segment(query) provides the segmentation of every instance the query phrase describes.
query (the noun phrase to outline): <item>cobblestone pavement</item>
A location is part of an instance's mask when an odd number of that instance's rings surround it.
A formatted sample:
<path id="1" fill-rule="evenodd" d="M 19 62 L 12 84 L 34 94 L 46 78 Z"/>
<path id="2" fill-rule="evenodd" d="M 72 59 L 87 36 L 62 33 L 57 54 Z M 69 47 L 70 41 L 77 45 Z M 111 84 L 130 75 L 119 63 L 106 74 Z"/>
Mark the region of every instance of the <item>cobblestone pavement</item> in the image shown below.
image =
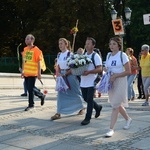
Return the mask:
<path id="1" fill-rule="evenodd" d="M 107 100 L 107 95 L 104 95 L 100 98 L 96 98 L 97 102 L 103 105 L 103 109 L 100 117 L 97 119 L 92 118 L 90 124 L 86 126 L 81 126 L 80 123 L 84 118 L 84 114 L 80 116 L 75 114 L 70 116 L 63 115 L 61 119 L 55 121 L 51 121 L 50 118 L 55 113 L 56 109 L 56 92 L 51 88 L 47 96 L 45 105 L 41 107 L 39 99 L 35 98 L 35 109 L 26 113 L 24 110 L 27 104 L 27 100 L 26 97 L 21 97 L 19 96 L 22 90 L 18 89 L 0 90 L 0 150 L 53 150 L 85 150 L 83 149 L 92 150 L 150 150 L 150 106 L 144 107 L 141 106 L 143 100 L 136 100 L 129 103 L 130 106 L 127 110 L 129 114 L 133 120 L 131 128 L 128 130 L 123 130 L 122 128 L 125 122 L 123 118 L 119 116 L 115 129 L 115 135 L 111 138 L 105 138 L 105 133 L 109 127 L 110 119 L 111 108 Z"/>

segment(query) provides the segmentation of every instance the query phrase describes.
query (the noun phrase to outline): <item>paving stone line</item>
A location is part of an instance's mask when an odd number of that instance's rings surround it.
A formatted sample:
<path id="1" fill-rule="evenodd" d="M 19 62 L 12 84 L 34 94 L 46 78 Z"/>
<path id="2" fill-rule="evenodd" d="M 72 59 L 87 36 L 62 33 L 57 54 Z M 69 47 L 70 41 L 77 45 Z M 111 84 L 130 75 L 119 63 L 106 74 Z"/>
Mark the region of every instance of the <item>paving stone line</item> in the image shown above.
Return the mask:
<path id="1" fill-rule="evenodd" d="M 15 118 L 22 116 L 28 116 L 30 112 L 30 114 L 32 114 L 39 113 L 46 110 L 56 109 L 56 105 L 52 105 L 54 106 L 43 107 L 45 108 L 40 107 L 27 112 L 24 111 L 16 112 L 12 114 L 8 114 L 2 115 L 0 117 L 1 122 L 2 121 Z"/>
<path id="2" fill-rule="evenodd" d="M 9 114 L 1 115 L 0 117 L 1 122 L 2 121 L 10 119 L 15 118 L 22 116 L 26 116 L 30 113 L 33 114 L 41 112 L 45 110 L 57 109 L 55 108 L 58 106 L 54 105 L 53 106 L 49 106 L 45 107 L 41 108 L 43 107 L 36 107 L 35 109 L 28 112 L 23 111 L 12 113 L 14 114 Z M 126 108 L 130 110 L 141 111 L 150 111 L 150 107 L 142 108 L 135 108 L 131 107 L 133 108 Z M 104 108 L 105 107 L 112 107 L 108 104 L 102 104 Z"/>
<path id="3" fill-rule="evenodd" d="M 60 140 L 63 142 L 68 142 L 71 146 L 72 142 L 74 144 L 79 144 L 79 145 L 84 143 L 90 146 L 95 150 L 101 149 L 102 150 L 122 150 L 141 150 L 141 149 L 133 147 L 132 146 L 134 143 L 139 141 L 143 139 L 143 138 L 150 137 L 150 127 L 145 128 L 142 130 L 141 130 L 138 132 L 131 135 L 126 139 L 122 141 L 121 140 L 116 142 L 111 142 L 107 143 L 102 140 L 99 140 L 95 141 L 89 138 L 83 136 L 83 137 L 78 136 L 74 135 L 72 135 L 64 133 L 63 134 L 58 131 L 48 131 L 45 129 L 30 129 L 25 127 L 21 127 L 15 124 L 9 124 L 5 125 L 1 125 L 0 129 L 1 128 L 7 130 L 16 130 L 16 132 L 20 132 L 24 134 L 31 134 L 37 136 L 52 137 L 55 139 Z"/>
<path id="4" fill-rule="evenodd" d="M 109 142 L 109 144 L 107 144 L 103 143 L 99 145 L 98 143 L 94 145 L 96 146 L 95 147 L 99 148 L 100 149 L 104 149 L 102 148 L 110 150 L 114 150 L 115 147 L 115 150 L 132 150 L 130 149 L 135 150 L 143 150 L 139 148 L 132 147 L 132 143 L 133 144 L 136 142 L 138 142 L 144 138 L 146 138 L 150 137 L 150 126 L 146 128 L 145 127 L 142 131 L 141 129 L 140 131 L 135 133 L 131 135 L 126 139 L 122 141 L 113 142 Z"/>

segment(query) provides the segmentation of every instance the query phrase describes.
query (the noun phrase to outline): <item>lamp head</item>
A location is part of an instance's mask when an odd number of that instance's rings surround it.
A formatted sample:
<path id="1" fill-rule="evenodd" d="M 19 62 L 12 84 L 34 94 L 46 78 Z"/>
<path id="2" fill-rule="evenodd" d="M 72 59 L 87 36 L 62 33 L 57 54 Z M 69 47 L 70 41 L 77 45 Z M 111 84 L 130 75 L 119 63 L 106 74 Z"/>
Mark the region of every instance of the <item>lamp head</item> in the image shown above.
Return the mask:
<path id="1" fill-rule="evenodd" d="M 111 12 L 111 16 L 112 20 L 115 20 L 117 17 L 117 12 L 114 8 Z"/>
<path id="2" fill-rule="evenodd" d="M 126 7 L 124 11 L 125 12 L 125 16 L 127 20 L 130 20 L 132 11 L 129 7 Z"/>

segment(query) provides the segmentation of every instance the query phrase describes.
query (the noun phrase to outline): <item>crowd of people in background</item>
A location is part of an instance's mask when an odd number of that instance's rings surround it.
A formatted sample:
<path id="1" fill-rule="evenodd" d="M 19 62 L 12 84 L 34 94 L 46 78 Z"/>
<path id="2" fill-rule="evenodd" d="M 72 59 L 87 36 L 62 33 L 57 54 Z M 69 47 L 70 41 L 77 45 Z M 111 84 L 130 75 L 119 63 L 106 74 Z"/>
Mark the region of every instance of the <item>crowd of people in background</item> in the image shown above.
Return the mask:
<path id="1" fill-rule="evenodd" d="M 102 70 L 102 58 L 97 52 L 94 56 L 94 62 L 90 63 L 86 71 L 80 76 L 76 76 L 72 74 L 71 70 L 67 64 L 67 58 L 72 56 L 71 48 L 70 43 L 67 39 L 61 37 L 58 41 L 58 46 L 60 50 L 55 61 L 54 69 L 56 78 L 62 76 L 67 85 L 69 89 L 65 92 L 58 91 L 57 98 L 57 107 L 56 114 L 51 117 L 51 120 L 61 119 L 61 114 L 66 114 L 68 115 L 74 113 L 81 115 L 85 114 L 85 117 L 81 123 L 81 125 L 86 125 L 90 123 L 93 111 L 95 108 L 95 118 L 99 117 L 102 110 L 102 105 L 98 104 L 94 99 L 95 95 L 95 87 L 94 82 L 98 74 L 100 73 L 109 71 L 111 72 L 110 81 L 113 85 L 108 92 L 108 99 L 111 105 L 112 109 L 110 124 L 106 137 L 111 137 L 114 133 L 115 124 L 116 124 L 119 112 L 123 116 L 126 122 L 124 128 L 125 130 L 129 129 L 132 121 L 125 108 L 128 107 L 128 102 L 135 100 L 136 96 L 133 85 L 137 79 L 137 83 L 138 95 L 137 99 L 146 99 L 142 106 L 150 106 L 148 101 L 150 92 L 150 60 L 149 45 L 145 44 L 141 46 L 141 49 L 138 60 L 134 55 L 134 50 L 131 48 L 127 48 L 126 52 L 122 52 L 122 41 L 119 36 L 115 36 L 109 40 L 109 47 L 111 52 L 107 53 L 105 68 L 104 66 Z M 26 46 L 22 54 L 23 58 L 23 63 L 21 73 L 21 77 L 24 78 L 24 92 L 21 96 L 28 96 L 28 105 L 25 109 L 26 112 L 34 107 L 34 95 L 41 97 L 41 105 L 44 105 L 44 101 L 45 97 L 35 86 L 35 82 L 37 77 L 41 81 L 41 67 L 40 62 L 42 58 L 42 51 L 38 47 L 34 45 L 35 37 L 30 34 L 26 36 L 25 40 Z M 88 37 L 85 42 L 85 48 L 78 48 L 76 53 L 80 55 L 84 55 L 91 59 L 94 52 L 95 51 L 96 41 L 93 37 Z M 86 102 L 87 106 L 88 107 L 84 107 L 83 102 Z M 100 96 L 102 94 L 99 92 Z"/>
<path id="2" fill-rule="evenodd" d="M 146 101 L 141 105 L 143 106 L 149 106 L 149 102 L 148 102 L 150 91 L 150 56 L 149 49 L 149 45 L 145 44 L 143 46 L 142 44 L 141 51 L 141 55 L 140 64 L 142 79 L 144 91 Z"/>

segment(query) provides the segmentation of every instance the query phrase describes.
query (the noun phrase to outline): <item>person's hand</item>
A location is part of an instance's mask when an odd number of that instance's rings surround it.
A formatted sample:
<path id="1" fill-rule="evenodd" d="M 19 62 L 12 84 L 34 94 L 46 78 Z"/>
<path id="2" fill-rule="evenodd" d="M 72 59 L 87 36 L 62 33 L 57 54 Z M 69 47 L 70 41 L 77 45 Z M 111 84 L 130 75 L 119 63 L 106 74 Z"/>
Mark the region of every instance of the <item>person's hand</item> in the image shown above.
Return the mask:
<path id="1" fill-rule="evenodd" d="M 62 76 L 61 72 L 60 74 L 59 72 L 57 76 Z"/>
<path id="2" fill-rule="evenodd" d="M 24 78 L 24 73 L 21 73 L 21 78 Z"/>
<path id="3" fill-rule="evenodd" d="M 85 72 L 81 75 L 86 76 L 89 74 L 89 71 L 83 71 Z"/>
<path id="4" fill-rule="evenodd" d="M 114 75 L 111 75 L 110 80 L 110 82 L 114 82 L 116 78 L 116 74 L 112 74 Z"/>
<path id="5" fill-rule="evenodd" d="M 40 80 L 41 80 L 41 74 L 38 74 L 37 78 Z"/>
<path id="6" fill-rule="evenodd" d="M 106 72 L 109 70 L 105 67 L 103 67 L 103 71 Z"/>

